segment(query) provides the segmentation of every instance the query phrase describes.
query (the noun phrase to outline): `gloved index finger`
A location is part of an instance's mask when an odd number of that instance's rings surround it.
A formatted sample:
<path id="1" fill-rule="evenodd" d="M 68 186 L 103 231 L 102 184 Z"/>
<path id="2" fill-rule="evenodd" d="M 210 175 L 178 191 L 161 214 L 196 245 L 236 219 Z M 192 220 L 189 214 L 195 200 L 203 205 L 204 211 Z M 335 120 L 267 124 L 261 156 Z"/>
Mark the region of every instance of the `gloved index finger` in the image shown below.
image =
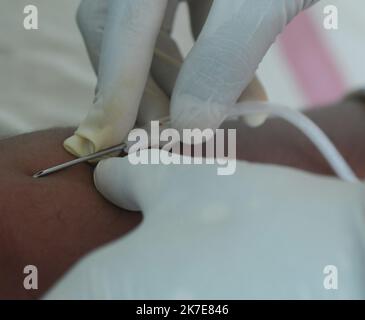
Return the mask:
<path id="1" fill-rule="evenodd" d="M 148 76 L 154 49 L 155 42 L 161 26 L 168 0 L 147 1 L 143 0 L 110 0 L 109 4 L 107 20 L 105 27 L 99 67 L 98 87 L 96 97 L 87 117 L 81 124 L 73 137 L 65 142 L 66 149 L 79 156 L 94 152 L 121 143 L 135 124 L 139 106 Z"/>
<path id="2" fill-rule="evenodd" d="M 105 27 L 106 20 L 108 12 L 108 0 L 83 0 L 80 5 L 77 12 L 77 23 L 84 40 L 89 57 L 94 70 L 96 74 L 98 74 L 100 55 L 102 40 Z"/>

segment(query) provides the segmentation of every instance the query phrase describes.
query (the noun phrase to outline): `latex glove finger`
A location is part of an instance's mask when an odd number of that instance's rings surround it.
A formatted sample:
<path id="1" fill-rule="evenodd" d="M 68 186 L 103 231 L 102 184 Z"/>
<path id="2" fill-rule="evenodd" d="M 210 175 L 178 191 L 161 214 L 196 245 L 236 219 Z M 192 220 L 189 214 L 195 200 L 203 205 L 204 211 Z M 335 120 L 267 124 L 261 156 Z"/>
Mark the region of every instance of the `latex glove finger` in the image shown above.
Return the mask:
<path id="1" fill-rule="evenodd" d="M 225 117 L 227 113 L 227 109 L 233 106 L 252 79 L 257 68 L 262 59 L 278 35 L 289 22 L 301 11 L 319 0 L 232 0 L 228 6 L 226 0 L 215 0 L 206 23 L 198 40 L 185 62 L 179 75 L 172 99 L 171 112 L 172 124 L 176 129 L 191 128 L 217 128 Z"/>
<path id="2" fill-rule="evenodd" d="M 182 57 L 175 41 L 171 38 L 170 33 L 172 28 L 172 24 L 175 14 L 178 2 L 177 0 L 170 0 L 167 7 L 164 21 L 161 30 L 157 39 L 150 74 L 140 105 L 136 123 L 136 127 L 141 127 L 147 125 L 150 121 L 159 119 L 169 116 L 169 111 L 170 98 L 177 76 L 182 64 Z"/>
<path id="3" fill-rule="evenodd" d="M 192 31 L 195 39 L 197 39 L 205 23 L 212 6 L 214 0 L 203 0 L 199 1 L 189 0 L 188 2 L 190 11 Z M 238 102 L 251 101 L 267 101 L 267 95 L 265 90 L 262 84 L 258 78 L 255 75 L 253 79 L 250 83 L 245 89 L 238 100 Z M 260 125 L 264 123 L 267 118 L 267 115 L 264 114 L 260 115 L 255 115 L 243 117 L 240 117 L 241 120 L 245 122 L 249 125 L 255 127 Z"/>
<path id="4" fill-rule="evenodd" d="M 65 141 L 65 149 L 78 156 L 83 156 L 120 143 L 124 140 L 129 132 L 134 126 L 137 116 L 139 106 L 148 77 L 156 39 L 160 30 L 168 0 L 147 1 L 143 0 L 109 0 L 108 5 L 108 13 L 103 36 L 102 47 L 99 66 L 98 85 L 96 97 L 90 111 L 73 136 Z"/>
<path id="5" fill-rule="evenodd" d="M 157 208 L 157 211 L 165 211 L 167 203 L 161 196 L 169 194 L 169 203 L 185 201 L 187 196 L 188 200 L 196 195 L 196 190 L 190 189 L 185 191 L 184 196 L 179 192 L 175 193 L 171 193 L 171 186 L 178 182 L 180 186 L 189 186 L 196 177 L 206 186 L 200 190 L 202 196 L 203 194 L 209 197 L 209 189 L 216 189 L 217 183 L 207 183 L 212 177 L 216 177 L 218 168 L 217 165 L 191 165 L 188 160 L 193 160 L 190 157 L 157 149 L 145 149 L 138 152 L 138 160 L 145 164 L 133 164 L 136 159 L 133 154 L 123 158 L 112 158 L 99 162 L 94 172 L 94 182 L 97 189 L 107 200 L 119 207 L 133 211 L 142 211 L 149 220 L 148 213 L 154 210 L 156 205 L 163 205 L 165 208 Z M 201 183 L 197 181 L 197 186 Z"/>
<path id="6" fill-rule="evenodd" d="M 101 47 L 106 20 L 108 12 L 108 0 L 83 0 L 80 5 L 77 12 L 77 23 L 80 31 L 84 40 L 85 44 L 91 63 L 96 74 L 98 74 Z"/>
<path id="7" fill-rule="evenodd" d="M 77 24 L 84 40 L 87 51 L 96 74 L 97 74 L 99 62 L 102 41 L 108 10 L 108 2 L 105 0 L 83 0 L 80 5 L 77 12 Z M 152 68 L 155 72 L 154 76 L 158 78 L 160 72 L 164 75 L 164 69 L 170 69 L 165 65 L 173 64 L 174 66 L 178 65 L 178 71 L 182 64 L 182 56 L 175 42 L 170 35 L 172 28 L 173 21 L 179 0 L 170 0 L 167 7 L 165 17 L 160 34 L 157 40 L 154 59 L 153 61 Z M 167 90 L 162 86 L 164 91 L 172 93 L 170 75 L 166 81 L 162 75 L 162 83 L 169 88 Z M 160 71 L 161 66 L 163 70 Z"/>
<path id="8" fill-rule="evenodd" d="M 153 78 L 150 77 L 143 97 L 137 121 L 137 126 L 143 126 L 149 121 L 161 118 L 169 114 L 168 101 L 172 94 L 175 83 L 183 62 L 183 59 L 175 41 L 171 37 L 164 28 L 160 33 L 157 41 L 151 71 Z M 255 77 L 243 93 L 239 101 L 256 100 L 266 100 L 266 94 L 259 80 Z M 200 31 L 198 26 L 202 25 L 209 12 L 200 10 L 194 14 L 197 20 L 195 28 L 195 32 Z M 262 123 L 264 120 L 264 116 L 251 116 L 246 119 L 251 125 L 258 125 L 258 122 Z M 202 2 L 203 8 L 207 9 L 211 7 L 207 5 L 213 1 L 209 0 Z"/>
<path id="9" fill-rule="evenodd" d="M 157 41 L 152 67 L 152 71 L 163 87 L 161 90 L 154 79 L 150 76 L 147 82 L 146 88 L 142 98 L 137 119 L 136 126 L 144 126 L 148 121 L 159 119 L 168 116 L 169 112 L 169 100 L 164 91 L 170 96 L 182 63 L 182 58 L 175 42 L 168 33 L 171 31 L 173 18 L 177 7 L 177 0 L 168 2 L 169 3 L 162 29 Z M 108 9 L 108 4 L 106 0 L 84 0 L 79 7 L 77 15 L 77 22 L 82 35 L 93 67 L 97 74 L 102 40 Z"/>
<path id="10" fill-rule="evenodd" d="M 166 94 L 170 98 L 183 62 L 182 56 L 178 48 L 176 43 L 168 32 L 169 28 L 165 27 L 160 33 L 156 44 L 155 53 L 152 65 L 151 72 L 157 84 Z M 205 22 L 212 4 L 212 0 L 204 0 L 199 2 L 193 1 L 189 2 L 193 33 L 195 38 L 197 38 Z M 255 76 L 254 78 L 244 91 L 238 101 L 240 102 L 249 101 L 267 101 L 267 96 L 265 90 L 258 78 Z M 151 104 L 151 109 L 146 106 L 139 112 L 141 117 L 145 121 L 139 122 L 144 124 L 148 121 L 161 118 L 163 117 L 159 107 L 153 103 L 154 100 L 148 92 L 145 92 L 145 96 L 142 101 L 146 101 L 146 104 Z M 266 119 L 268 115 L 254 115 L 246 117 L 242 117 L 250 126 L 257 126 L 263 123 Z M 150 117 L 155 113 L 152 108 L 156 108 L 156 117 Z M 158 90 L 153 90 L 158 95 Z M 172 19 L 165 17 L 168 21 Z M 148 87 L 152 90 L 152 86 L 146 86 Z"/>
<path id="11" fill-rule="evenodd" d="M 214 0 L 203 0 L 199 1 L 189 0 L 188 2 L 190 11 L 192 31 L 195 39 L 197 39 L 205 23 L 212 6 Z M 245 89 L 238 100 L 238 102 L 253 101 L 267 101 L 267 96 L 264 88 L 262 84 L 258 78 L 255 75 L 253 79 L 250 83 Z M 245 122 L 249 125 L 255 127 L 260 125 L 264 123 L 268 116 L 264 114 L 256 115 L 241 117 L 239 118 Z"/>
<path id="12" fill-rule="evenodd" d="M 163 188 L 170 187 L 171 179 L 171 173 L 175 170 L 180 170 L 182 166 L 148 165 L 139 164 L 135 165 L 131 164 L 127 156 L 123 158 L 111 158 L 100 162 L 94 172 L 94 179 L 95 185 L 99 192 L 108 200 L 114 204 L 122 208 L 133 211 L 144 211 L 144 209 L 151 206 L 160 195 L 164 193 Z M 139 159 L 145 159 L 147 164 L 152 162 L 149 161 L 153 158 L 160 159 L 160 153 L 167 155 L 168 153 L 157 149 L 141 150 Z M 176 157 L 180 157 L 180 155 L 174 154 L 167 156 Z"/>

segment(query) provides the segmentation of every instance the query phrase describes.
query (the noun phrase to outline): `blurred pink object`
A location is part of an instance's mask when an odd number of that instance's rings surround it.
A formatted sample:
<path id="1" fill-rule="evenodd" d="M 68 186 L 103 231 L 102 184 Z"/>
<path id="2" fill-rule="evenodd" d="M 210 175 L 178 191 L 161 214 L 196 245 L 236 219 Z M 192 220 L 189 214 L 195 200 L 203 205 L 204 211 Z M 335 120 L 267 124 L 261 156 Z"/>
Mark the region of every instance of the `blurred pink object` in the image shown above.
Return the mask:
<path id="1" fill-rule="evenodd" d="M 311 105 L 324 105 L 335 101 L 342 97 L 345 93 L 347 88 L 344 77 L 336 64 L 335 59 L 327 42 L 324 33 L 325 29 L 321 29 L 322 24 L 314 23 L 311 17 L 307 12 L 303 12 L 290 23 L 285 31 L 279 39 L 279 43 L 299 86 L 303 93 L 307 101 Z"/>

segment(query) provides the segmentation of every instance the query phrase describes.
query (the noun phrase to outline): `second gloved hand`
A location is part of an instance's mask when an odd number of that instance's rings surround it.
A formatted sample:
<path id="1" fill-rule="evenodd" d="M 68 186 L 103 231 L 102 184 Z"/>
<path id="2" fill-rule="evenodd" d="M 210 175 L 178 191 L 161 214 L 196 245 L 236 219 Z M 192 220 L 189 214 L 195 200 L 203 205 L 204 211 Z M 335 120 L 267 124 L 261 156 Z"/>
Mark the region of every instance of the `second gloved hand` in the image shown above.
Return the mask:
<path id="1" fill-rule="evenodd" d="M 92 253 L 77 264 L 48 295 L 48 299 L 339 299 L 365 299 L 364 248 L 365 238 L 364 233 L 365 227 L 363 197 L 364 187 L 362 183 L 346 183 L 334 178 L 317 176 L 289 168 L 237 161 L 236 172 L 230 176 L 217 176 L 217 165 L 208 164 L 156 164 L 132 165 L 127 158 L 111 158 L 100 163 L 95 172 L 95 184 L 104 197 L 116 205 L 126 209 L 143 211 L 144 218 L 141 225 L 125 237 Z M 339 271 L 339 290 L 326 290 L 322 284 L 326 275 L 322 272 L 327 265 L 335 265 Z M 140 158 L 147 161 L 153 157 L 172 157 L 182 163 L 180 156 L 154 149 L 141 151 Z"/>

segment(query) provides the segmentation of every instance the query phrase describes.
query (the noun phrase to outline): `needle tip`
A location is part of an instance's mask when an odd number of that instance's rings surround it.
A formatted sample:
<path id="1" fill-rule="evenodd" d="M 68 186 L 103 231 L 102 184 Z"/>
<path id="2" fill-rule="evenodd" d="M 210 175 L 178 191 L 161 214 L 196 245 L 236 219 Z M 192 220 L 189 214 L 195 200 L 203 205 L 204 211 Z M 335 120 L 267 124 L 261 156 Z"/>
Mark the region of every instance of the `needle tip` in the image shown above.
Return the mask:
<path id="1" fill-rule="evenodd" d="M 36 178 L 40 178 L 44 175 L 44 171 L 40 171 L 38 172 L 32 176 L 34 177 L 32 178 L 38 179 Z"/>

